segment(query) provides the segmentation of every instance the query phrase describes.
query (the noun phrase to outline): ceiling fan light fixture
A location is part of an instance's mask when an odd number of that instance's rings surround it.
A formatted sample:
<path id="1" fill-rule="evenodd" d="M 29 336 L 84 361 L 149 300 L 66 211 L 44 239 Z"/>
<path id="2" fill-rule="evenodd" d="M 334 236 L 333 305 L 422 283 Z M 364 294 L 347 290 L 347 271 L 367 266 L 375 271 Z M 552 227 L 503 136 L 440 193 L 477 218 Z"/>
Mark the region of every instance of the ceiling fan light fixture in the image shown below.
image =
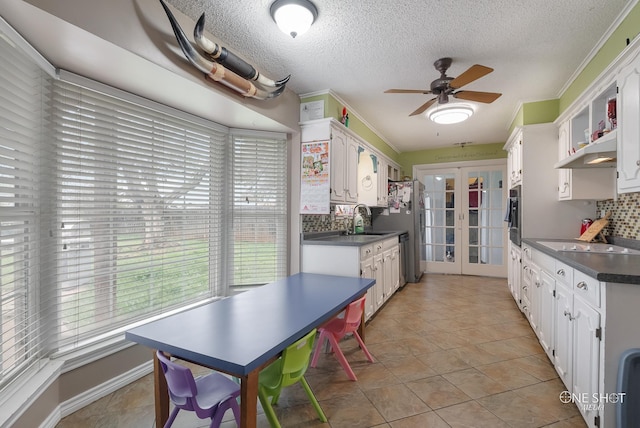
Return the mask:
<path id="1" fill-rule="evenodd" d="M 317 17 L 317 10 L 314 4 L 307 0 L 277 0 L 270 6 L 270 14 L 280 30 L 294 38 L 306 32 L 311 26 Z"/>
<path id="2" fill-rule="evenodd" d="M 442 106 L 438 105 L 435 109 L 431 110 L 428 114 L 429 119 L 434 122 L 440 124 L 453 124 L 463 122 L 473 115 L 474 111 L 471 107 L 466 105 L 455 104 L 453 105 L 448 105 Z"/>

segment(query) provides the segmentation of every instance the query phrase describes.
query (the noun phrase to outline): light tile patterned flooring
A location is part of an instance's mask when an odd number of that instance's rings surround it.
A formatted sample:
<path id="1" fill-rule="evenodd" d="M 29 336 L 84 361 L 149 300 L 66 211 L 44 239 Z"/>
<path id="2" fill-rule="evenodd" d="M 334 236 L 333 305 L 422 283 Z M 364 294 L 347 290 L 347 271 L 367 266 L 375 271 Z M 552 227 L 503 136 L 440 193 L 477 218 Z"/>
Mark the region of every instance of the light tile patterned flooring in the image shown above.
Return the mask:
<path id="1" fill-rule="evenodd" d="M 508 290 L 505 279 L 465 276 L 427 274 L 420 283 L 406 284 L 366 326 L 366 343 L 377 362 L 369 363 L 350 337 L 340 344 L 358 378 L 357 382 L 350 381 L 332 355 L 321 355 L 317 368 L 309 368 L 306 377 L 330 422 L 322 424 L 301 388 L 298 384 L 285 389 L 275 410 L 283 427 L 330 427 L 335 428 L 382 427 L 403 428 L 426 427 L 520 428 L 537 427 L 569 428 L 586 426 L 574 404 L 561 404 L 558 396 L 565 388 L 543 351 L 529 325 L 517 308 Z M 151 374 L 64 418 L 57 428 L 153 427 L 153 384 Z M 207 421 L 197 419 L 192 412 L 180 412 L 173 427 L 208 427 Z M 231 412 L 227 412 L 223 427 L 235 427 Z M 269 427 L 260 408 L 258 418 L 258 427 Z"/>

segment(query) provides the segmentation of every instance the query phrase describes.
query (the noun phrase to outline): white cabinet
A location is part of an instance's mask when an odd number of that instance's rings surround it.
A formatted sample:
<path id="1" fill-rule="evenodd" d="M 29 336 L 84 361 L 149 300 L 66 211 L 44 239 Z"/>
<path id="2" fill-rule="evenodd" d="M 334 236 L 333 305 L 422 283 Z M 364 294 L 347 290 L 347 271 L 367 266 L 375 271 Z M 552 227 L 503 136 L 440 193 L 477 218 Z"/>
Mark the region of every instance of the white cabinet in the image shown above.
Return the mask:
<path id="1" fill-rule="evenodd" d="M 573 297 L 570 289 L 560 284 L 556 283 L 555 291 L 554 314 L 554 323 L 555 327 L 554 336 L 553 363 L 560 378 L 567 387 L 572 386 L 573 336 L 573 331 L 571 323 L 573 307 Z"/>
<path id="2" fill-rule="evenodd" d="M 508 154 L 507 172 L 508 176 L 509 188 L 511 188 L 522 183 L 522 164 L 523 160 L 522 155 L 522 131 L 519 130 L 511 136 L 505 147 Z"/>
<path id="3" fill-rule="evenodd" d="M 377 191 L 377 206 L 388 207 L 388 189 L 389 169 L 389 165 L 387 161 L 383 157 L 378 157 L 377 176 L 378 176 Z"/>
<path id="4" fill-rule="evenodd" d="M 377 281 L 367 292 L 365 304 L 365 320 L 371 318 L 394 293 L 399 287 L 400 282 L 399 247 L 398 237 L 393 237 L 360 246 L 324 245 L 303 244 L 301 250 L 301 271 L 303 272 L 355 277 L 373 278 Z"/>
<path id="5" fill-rule="evenodd" d="M 540 273 L 539 294 L 540 298 L 539 305 L 540 316 L 538 324 L 538 337 L 541 345 L 550 360 L 553 360 L 555 333 L 554 314 L 555 288 L 555 279 L 547 272 L 541 269 Z"/>
<path id="6" fill-rule="evenodd" d="M 329 140 L 330 202 L 338 204 L 349 204 L 364 203 L 370 206 L 378 206 L 387 207 L 387 182 L 390 168 L 395 176 L 399 176 L 399 166 L 384 156 L 351 130 L 332 118 L 327 118 L 301 123 L 301 142 L 305 142 Z"/>
<path id="7" fill-rule="evenodd" d="M 523 249 L 523 283 L 531 284 L 529 319 L 532 327 L 536 333 L 543 348 L 552 362 L 561 380 L 573 396 L 587 401 L 598 395 L 600 391 L 601 339 L 602 335 L 600 306 L 601 300 L 601 282 L 557 260 L 551 258 L 525 245 Z M 598 403 L 588 402 L 576 403 L 589 427 L 596 426 L 600 416 Z"/>
<path id="8" fill-rule="evenodd" d="M 521 308 L 521 279 L 522 275 L 521 254 L 521 248 L 510 242 L 509 243 L 509 254 L 508 283 L 508 287 L 518 306 Z"/>
<path id="9" fill-rule="evenodd" d="M 357 169 L 358 147 L 357 142 L 336 125 L 331 127 L 330 164 L 331 202 L 344 203 L 358 203 L 357 177 Z"/>
<path id="10" fill-rule="evenodd" d="M 617 193 L 640 192 L 640 57 L 636 57 L 634 61 L 621 70 L 618 78 L 619 94 L 618 98 L 619 104 L 618 113 L 619 121 L 617 155 L 617 169 L 618 173 L 617 186 Z"/>
<path id="11" fill-rule="evenodd" d="M 578 296 L 574 295 L 572 327 L 573 331 L 573 356 L 572 392 L 575 396 L 584 397 L 592 397 L 599 392 L 600 337 L 600 313 Z M 584 418 L 590 426 L 598 415 L 597 406 L 587 406 L 578 406 Z"/>
<path id="12" fill-rule="evenodd" d="M 400 245 L 396 245 L 392 247 L 391 252 L 390 267 L 391 273 L 390 278 L 391 284 L 391 294 L 398 290 L 400 286 Z"/>

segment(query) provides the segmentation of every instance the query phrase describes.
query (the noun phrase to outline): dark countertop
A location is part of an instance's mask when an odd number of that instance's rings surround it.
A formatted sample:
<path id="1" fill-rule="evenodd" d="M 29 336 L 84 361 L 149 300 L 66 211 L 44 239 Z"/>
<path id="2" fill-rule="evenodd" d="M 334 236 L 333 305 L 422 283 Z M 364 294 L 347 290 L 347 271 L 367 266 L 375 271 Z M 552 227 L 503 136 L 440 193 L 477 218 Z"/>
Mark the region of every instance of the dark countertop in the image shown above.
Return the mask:
<path id="1" fill-rule="evenodd" d="M 301 234 L 301 245 L 319 245 L 342 246 L 362 246 L 390 238 L 397 237 L 401 234 L 407 232 L 406 230 L 390 231 L 374 231 L 368 230 L 361 234 L 354 234 L 346 235 L 344 231 L 315 232 L 305 233 Z"/>
<path id="2" fill-rule="evenodd" d="M 555 251 L 538 243 L 538 241 L 550 241 L 565 242 L 569 240 L 565 239 L 545 239 L 523 238 L 522 242 L 541 252 L 550 256 L 602 282 L 640 284 L 640 255 L 613 254 L 569 252 L 565 251 Z M 631 245 L 625 245 L 631 248 L 638 248 Z"/>

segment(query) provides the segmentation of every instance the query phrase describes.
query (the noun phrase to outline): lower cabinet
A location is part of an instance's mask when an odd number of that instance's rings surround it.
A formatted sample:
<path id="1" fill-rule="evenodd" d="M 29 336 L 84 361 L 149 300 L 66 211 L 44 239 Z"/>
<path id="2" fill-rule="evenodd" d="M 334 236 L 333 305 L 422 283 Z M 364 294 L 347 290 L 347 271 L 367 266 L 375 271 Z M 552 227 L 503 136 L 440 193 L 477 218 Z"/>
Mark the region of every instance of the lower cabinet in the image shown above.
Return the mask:
<path id="1" fill-rule="evenodd" d="M 399 243 L 397 237 L 377 241 L 370 244 L 359 246 L 325 245 L 302 245 L 301 251 L 302 255 L 302 272 L 347 276 L 356 276 L 376 279 L 376 284 L 368 290 L 365 305 L 365 320 L 371 318 L 375 313 L 397 290 L 400 284 Z"/>
<path id="2" fill-rule="evenodd" d="M 524 244 L 521 254 L 521 285 L 518 296 L 520 309 L 526 317 L 537 336 L 542 347 L 549 358 L 589 427 L 603 426 L 601 420 L 604 407 L 597 401 L 602 390 L 600 373 L 602 340 L 600 297 L 604 284 Z"/>
<path id="3" fill-rule="evenodd" d="M 371 275 L 376 281 L 371 295 L 372 301 L 371 314 L 364 317 L 367 319 L 377 311 L 395 292 L 399 287 L 400 280 L 399 249 L 399 245 L 397 239 L 388 239 L 362 248 L 361 253 L 362 257 L 361 262 L 361 277 L 369 277 L 366 275 Z M 369 271 L 368 266 L 372 266 L 372 271 Z"/>

